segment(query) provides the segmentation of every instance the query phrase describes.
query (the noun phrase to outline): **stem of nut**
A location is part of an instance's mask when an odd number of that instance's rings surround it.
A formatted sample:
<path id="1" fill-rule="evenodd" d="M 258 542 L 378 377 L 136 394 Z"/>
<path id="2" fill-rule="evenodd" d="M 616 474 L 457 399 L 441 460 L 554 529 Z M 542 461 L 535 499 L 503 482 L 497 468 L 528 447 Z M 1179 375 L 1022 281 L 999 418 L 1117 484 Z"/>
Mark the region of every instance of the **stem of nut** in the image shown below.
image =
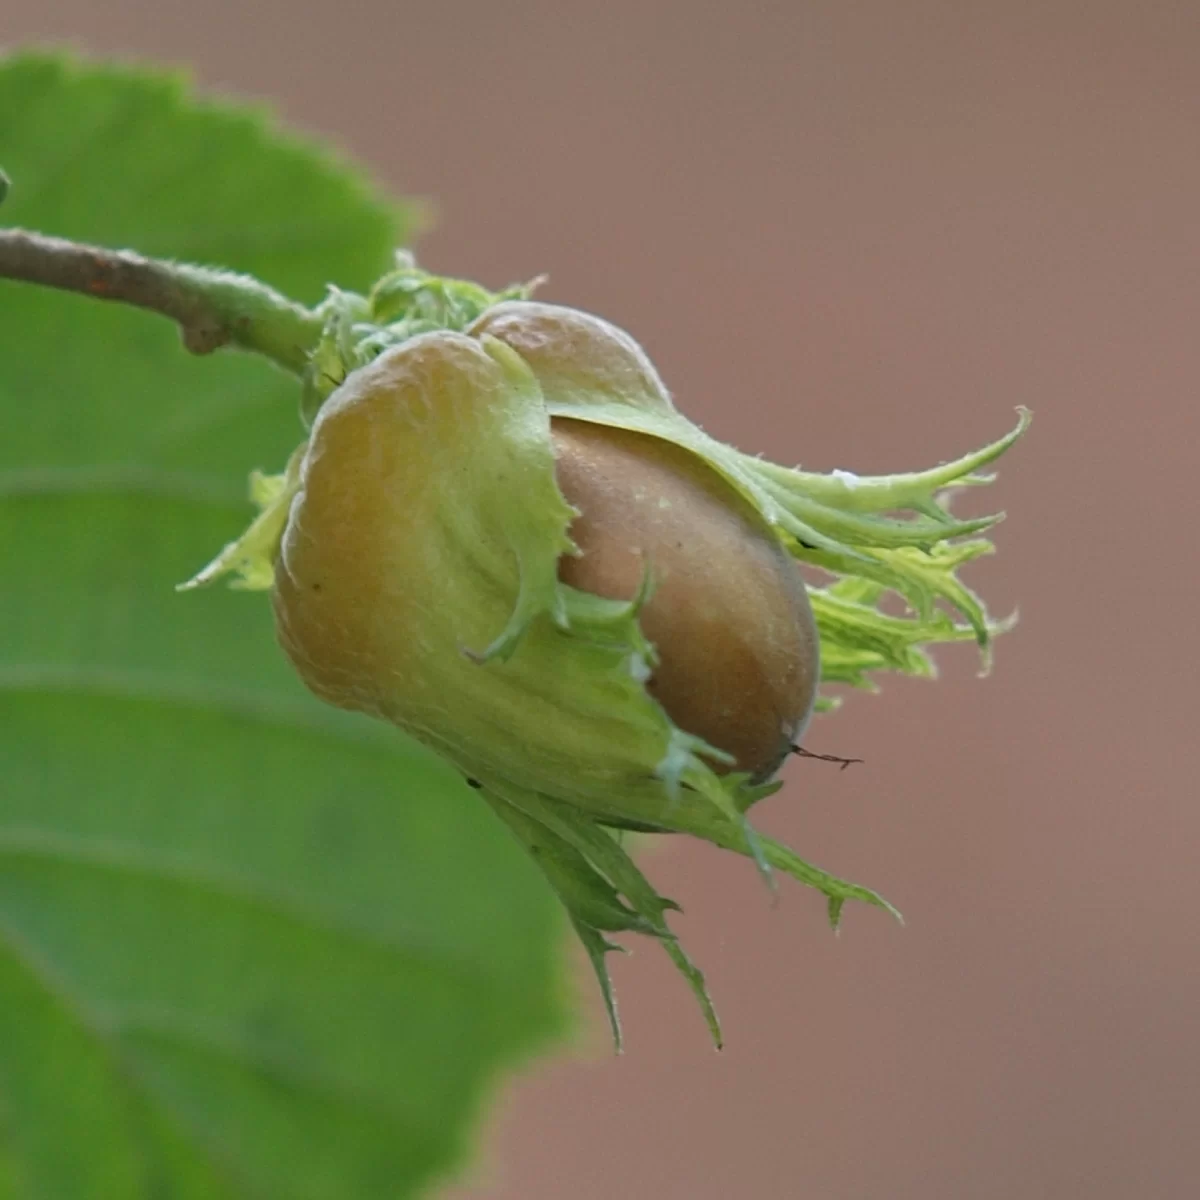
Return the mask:
<path id="1" fill-rule="evenodd" d="M 201 356 L 227 345 L 261 354 L 292 373 L 302 374 L 322 331 L 323 318 L 254 279 L 231 272 L 148 258 L 131 251 L 102 248 L 19 229 L 0 230 L 0 276 L 139 307 L 168 317 L 178 323 L 186 349 Z M 6 196 L 10 182 L 0 171 L 0 202 Z"/>

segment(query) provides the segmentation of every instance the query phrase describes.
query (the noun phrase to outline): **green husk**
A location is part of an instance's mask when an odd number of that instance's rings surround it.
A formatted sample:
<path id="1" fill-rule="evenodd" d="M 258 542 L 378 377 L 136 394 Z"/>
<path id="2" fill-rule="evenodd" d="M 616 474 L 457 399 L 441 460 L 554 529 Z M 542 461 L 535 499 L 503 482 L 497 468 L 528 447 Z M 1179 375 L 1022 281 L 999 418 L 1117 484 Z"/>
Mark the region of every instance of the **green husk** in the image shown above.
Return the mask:
<path id="1" fill-rule="evenodd" d="M 951 491 L 991 481 L 979 472 L 1013 445 L 1030 423 L 1025 409 L 1012 431 L 977 452 L 920 472 L 868 477 L 795 471 L 742 453 L 711 438 L 677 411 L 635 342 L 598 319 L 574 314 L 605 346 L 605 371 L 538 372 L 502 337 L 506 319 L 552 314 L 520 288 L 493 295 L 471 284 L 429 276 L 404 262 L 366 298 L 334 294 L 326 305 L 326 332 L 313 358 L 304 401 L 315 447 L 353 405 L 377 404 L 405 415 L 389 425 L 390 453 L 406 467 L 385 501 L 404 517 L 386 524 L 386 554 L 400 565 L 373 630 L 395 683 L 364 705 L 432 746 L 461 769 L 536 861 L 569 913 L 597 974 L 618 1045 L 621 1035 L 606 962 L 612 933 L 641 933 L 662 944 L 695 993 L 715 1042 L 721 1033 L 703 977 L 682 951 L 665 915 L 678 906 L 655 891 L 613 831 L 620 826 L 688 834 L 749 856 L 768 880 L 776 869 L 823 893 L 835 928 L 848 898 L 896 912 L 876 893 L 830 876 L 752 829 L 746 810 L 777 787 L 716 771 L 729 757 L 677 727 L 644 687 L 656 657 L 637 620 L 654 584 L 649 573 L 639 594 L 624 602 L 601 599 L 558 582 L 558 558 L 573 551 L 567 530 L 575 514 L 557 487 L 549 419 L 563 416 L 632 430 L 686 447 L 750 500 L 795 559 L 832 577 L 809 591 L 821 639 L 822 684 L 872 688 L 882 672 L 932 676 L 931 646 L 973 639 L 987 669 L 993 637 L 1012 623 L 991 619 L 981 599 L 957 578 L 960 568 L 993 548 L 984 535 L 1003 514 L 962 520 L 949 512 Z M 289 514 L 301 502 L 313 451 L 302 448 L 283 477 L 257 485 L 264 515 L 192 583 L 233 572 L 246 588 L 270 587 Z"/>

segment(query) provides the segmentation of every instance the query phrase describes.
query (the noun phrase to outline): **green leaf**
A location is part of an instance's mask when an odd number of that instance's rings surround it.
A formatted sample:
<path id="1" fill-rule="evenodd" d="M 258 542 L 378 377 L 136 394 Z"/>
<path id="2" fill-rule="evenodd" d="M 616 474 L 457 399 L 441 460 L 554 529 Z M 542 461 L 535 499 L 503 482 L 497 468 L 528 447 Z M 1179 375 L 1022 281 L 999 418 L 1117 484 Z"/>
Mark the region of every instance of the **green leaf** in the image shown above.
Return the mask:
<path id="1" fill-rule="evenodd" d="M 553 897 L 500 823 L 448 767 L 390 730 L 320 706 L 302 690 L 276 648 L 266 598 L 221 589 L 179 596 L 173 589 L 247 523 L 246 471 L 281 467 L 300 436 L 297 384 L 260 360 L 231 353 L 189 358 L 170 323 L 143 313 L 0 281 L 0 834 L 0 1193 L 46 1200 L 141 1197 L 368 1198 L 405 1196 L 455 1161 L 488 1080 L 561 1027 L 560 917 Z M 0 66 L 0 164 L 13 183 L 0 215 L 5 224 L 249 272 L 309 303 L 330 283 L 362 289 L 387 268 L 407 217 L 314 147 L 280 136 L 260 114 L 194 100 L 176 78 L 20 56 Z"/>

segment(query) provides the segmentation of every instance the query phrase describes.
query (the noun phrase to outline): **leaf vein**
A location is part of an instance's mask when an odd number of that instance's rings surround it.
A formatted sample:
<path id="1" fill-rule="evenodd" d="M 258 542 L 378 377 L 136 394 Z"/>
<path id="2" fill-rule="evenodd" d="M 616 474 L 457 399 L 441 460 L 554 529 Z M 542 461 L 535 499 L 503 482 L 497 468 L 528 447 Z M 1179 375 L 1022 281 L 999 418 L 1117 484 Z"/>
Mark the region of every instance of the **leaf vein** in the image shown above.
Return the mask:
<path id="1" fill-rule="evenodd" d="M 295 1090 L 317 1094 L 342 1107 L 372 1120 L 399 1126 L 424 1138 L 440 1135 L 435 1119 L 423 1120 L 413 1111 L 387 1102 L 363 1089 L 332 1078 L 328 1075 L 306 1070 L 297 1063 L 199 1026 L 195 1022 L 181 1023 L 175 1013 L 133 1014 L 119 1019 L 117 1026 L 121 1034 L 153 1041 L 176 1044 L 215 1059 L 232 1062 L 239 1066 L 249 1066 Z"/>
<path id="2" fill-rule="evenodd" d="M 371 928 L 342 916 L 319 910 L 294 893 L 270 887 L 236 872 L 215 870 L 211 864 L 182 856 L 173 856 L 112 840 L 90 840 L 32 828 L 0 828 L 0 858 L 17 859 L 142 877 L 210 895 L 268 913 L 277 918 L 419 964 L 434 973 L 444 975 L 473 990 L 496 984 L 480 964 L 468 961 L 441 946 Z"/>
<path id="3" fill-rule="evenodd" d="M 73 1023 L 87 1034 L 100 1046 L 111 1063 L 114 1076 L 126 1089 L 139 1091 L 144 1095 L 160 1102 L 162 1110 L 190 1143 L 210 1162 L 217 1174 L 230 1183 L 235 1193 L 257 1200 L 270 1200 L 250 1186 L 240 1170 L 205 1139 L 189 1118 L 169 1099 L 162 1096 L 122 1048 L 111 1025 L 80 996 L 61 970 L 0 912 L 0 947 L 6 950 L 12 960 Z"/>
<path id="4" fill-rule="evenodd" d="M 16 663 L 0 666 L 0 694 L 72 693 L 109 700 L 169 706 L 233 718 L 402 757 L 412 752 L 402 738 L 391 730 L 326 713 L 306 700 L 214 685 L 190 678 L 173 679 L 157 673 L 97 666 Z"/>
<path id="5" fill-rule="evenodd" d="M 250 505 L 245 493 L 223 481 L 210 477 L 131 464 L 99 464 L 83 466 L 50 466 L 14 468 L 0 471 L 0 500 L 9 498 L 132 493 L 167 500 L 181 500 L 200 505 L 248 510 Z"/>

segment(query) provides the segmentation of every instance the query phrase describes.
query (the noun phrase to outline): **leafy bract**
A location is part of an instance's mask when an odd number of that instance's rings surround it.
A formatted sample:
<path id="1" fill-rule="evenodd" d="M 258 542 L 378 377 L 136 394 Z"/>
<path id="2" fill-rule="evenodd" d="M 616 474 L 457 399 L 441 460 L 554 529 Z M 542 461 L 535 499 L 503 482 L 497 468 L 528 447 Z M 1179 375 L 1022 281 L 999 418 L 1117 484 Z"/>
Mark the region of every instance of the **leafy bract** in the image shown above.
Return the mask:
<path id="1" fill-rule="evenodd" d="M 0 982 L 0 1195 L 80 1200 L 144 1197 L 366 1198 L 405 1196 L 455 1159 L 482 1087 L 499 1065 L 527 1052 L 560 1026 L 557 904 L 498 822 L 446 765 L 392 731 L 320 705 L 306 695 L 275 647 L 267 605 L 221 589 L 180 596 L 172 588 L 246 523 L 246 464 L 283 462 L 297 441 L 297 385 L 263 361 L 233 354 L 187 357 L 171 324 L 143 313 L 0 281 Z M 13 181 L 0 220 L 58 235 L 247 271 L 305 302 L 316 302 L 329 282 L 362 289 L 386 270 L 407 219 L 321 151 L 278 135 L 261 115 L 193 100 L 181 81 L 160 76 L 21 55 L 0 65 L 0 164 Z"/>

